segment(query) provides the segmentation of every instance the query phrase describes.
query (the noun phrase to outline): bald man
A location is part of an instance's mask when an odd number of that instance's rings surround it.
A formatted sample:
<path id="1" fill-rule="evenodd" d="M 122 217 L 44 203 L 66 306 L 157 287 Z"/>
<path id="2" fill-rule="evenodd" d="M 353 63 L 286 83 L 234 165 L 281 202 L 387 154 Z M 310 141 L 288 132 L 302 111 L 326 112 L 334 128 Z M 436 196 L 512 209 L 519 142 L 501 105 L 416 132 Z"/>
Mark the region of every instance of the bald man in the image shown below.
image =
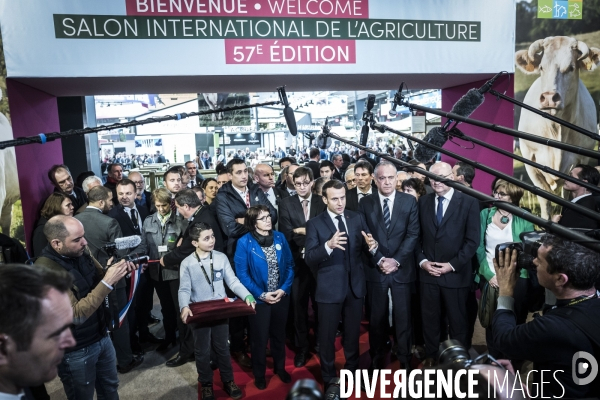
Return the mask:
<path id="1" fill-rule="evenodd" d="M 448 318 L 450 337 L 459 341 L 464 345 L 471 342 L 468 333 L 467 300 L 473 278 L 471 260 L 480 242 L 480 229 L 479 204 L 477 200 L 450 187 L 446 183 L 455 179 L 450 165 L 444 162 L 438 162 L 431 167 L 430 172 L 439 177 L 430 181 L 434 193 L 423 196 L 419 199 L 419 212 L 421 231 L 421 238 L 415 249 L 416 257 L 419 273 L 421 304 L 428 306 L 422 308 L 422 314 L 426 356 L 424 366 L 433 366 L 438 355 L 438 348 L 440 341 L 440 324 L 443 308 Z"/>
<path id="2" fill-rule="evenodd" d="M 273 168 L 267 164 L 259 164 L 255 167 L 254 176 L 254 180 L 265 194 L 268 199 L 276 209 L 281 199 L 291 195 L 285 190 L 275 187 L 275 174 Z"/>

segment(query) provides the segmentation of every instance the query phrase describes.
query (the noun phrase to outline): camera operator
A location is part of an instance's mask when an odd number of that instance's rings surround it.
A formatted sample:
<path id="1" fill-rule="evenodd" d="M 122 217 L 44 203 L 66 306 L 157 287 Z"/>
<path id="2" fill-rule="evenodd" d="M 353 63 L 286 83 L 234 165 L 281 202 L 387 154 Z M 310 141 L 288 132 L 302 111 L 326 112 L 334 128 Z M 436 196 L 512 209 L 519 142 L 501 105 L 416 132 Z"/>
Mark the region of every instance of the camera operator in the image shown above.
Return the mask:
<path id="1" fill-rule="evenodd" d="M 118 382 L 115 350 L 107 334 L 107 322 L 106 309 L 103 305 L 105 299 L 119 280 L 138 267 L 129 262 L 121 261 L 103 271 L 102 266 L 94 262 L 89 253 L 84 235 L 83 224 L 73 217 L 59 215 L 50 219 L 44 227 L 44 233 L 49 243 L 35 263 L 59 271 L 68 271 L 74 280 L 68 293 L 73 311 L 73 335 L 77 342 L 76 346 L 69 349 L 65 354 L 58 368 L 58 372 L 68 399 L 90 399 L 94 397 L 94 386 L 97 391 L 98 397 L 106 399 L 118 399 Z"/>
<path id="2" fill-rule="evenodd" d="M 599 397 L 598 378 L 590 384 L 584 385 L 574 382 L 575 373 L 573 369 L 575 362 L 574 355 L 582 350 L 599 358 L 600 331 L 596 325 L 600 318 L 600 301 L 597 297 L 594 285 L 599 276 L 600 254 L 550 234 L 545 234 L 540 241 L 541 246 L 537 250 L 537 257 L 532 261 L 536 268 L 539 283 L 554 294 L 557 299 L 556 305 L 542 316 L 528 323 L 517 326 L 514 310 L 514 289 L 519 275 L 517 269 L 518 250 L 500 252 L 494 263 L 499 289 L 498 307 L 494 315 L 492 327 L 494 347 L 511 358 L 525 359 L 533 361 L 536 374 L 534 378 L 546 395 L 569 398 Z M 544 370 L 553 372 L 540 373 Z"/>

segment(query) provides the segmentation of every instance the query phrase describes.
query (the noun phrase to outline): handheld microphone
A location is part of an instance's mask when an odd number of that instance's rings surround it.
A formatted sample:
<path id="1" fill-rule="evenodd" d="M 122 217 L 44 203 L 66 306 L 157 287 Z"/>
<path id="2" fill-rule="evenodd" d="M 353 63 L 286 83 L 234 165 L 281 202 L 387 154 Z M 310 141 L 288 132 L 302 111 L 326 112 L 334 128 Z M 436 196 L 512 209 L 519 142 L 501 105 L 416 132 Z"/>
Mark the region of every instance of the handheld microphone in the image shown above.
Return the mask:
<path id="1" fill-rule="evenodd" d="M 367 146 L 369 130 L 368 124 L 372 116 L 371 111 L 373 107 L 375 102 L 376 96 L 370 93 L 366 102 L 366 109 L 363 113 L 363 118 L 362 118 L 365 123 L 362 128 L 360 138 L 359 144 L 363 146 Z"/>
<path id="2" fill-rule="evenodd" d="M 401 94 L 403 89 L 404 83 L 405 82 L 402 82 L 399 88 L 394 97 L 392 107 L 389 112 L 388 111 L 389 116 L 394 117 L 398 114 L 396 110 L 397 106 L 402 100 L 402 96 Z"/>
<path id="3" fill-rule="evenodd" d="M 288 99 L 285 90 L 285 85 L 277 88 L 279 94 L 280 100 L 284 105 L 284 109 L 283 111 L 284 117 L 290 133 L 293 137 L 297 135 L 297 123 L 295 118 L 293 109 L 289 105 Z"/>

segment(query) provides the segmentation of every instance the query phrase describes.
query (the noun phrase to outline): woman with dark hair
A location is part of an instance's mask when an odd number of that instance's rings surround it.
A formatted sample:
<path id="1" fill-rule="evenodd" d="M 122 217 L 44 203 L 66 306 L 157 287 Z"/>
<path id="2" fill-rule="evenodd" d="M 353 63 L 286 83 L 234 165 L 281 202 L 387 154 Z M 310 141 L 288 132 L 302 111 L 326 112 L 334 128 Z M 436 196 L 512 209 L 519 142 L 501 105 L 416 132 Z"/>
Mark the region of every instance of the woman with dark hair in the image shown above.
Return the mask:
<path id="1" fill-rule="evenodd" d="M 43 249 L 48 243 L 48 242 L 43 232 L 45 225 L 49 219 L 57 215 L 73 216 L 74 212 L 74 207 L 70 198 L 62 193 L 54 192 L 48 198 L 45 202 L 41 210 L 41 216 L 33 232 L 32 238 L 33 252 L 33 256 L 36 257 L 40 256 Z"/>
<path id="2" fill-rule="evenodd" d="M 269 341 L 274 364 L 274 371 L 284 383 L 290 383 L 291 377 L 285 370 L 285 329 L 290 301 L 290 291 L 294 276 L 294 264 L 292 254 L 287 241 L 282 233 L 273 230 L 269 209 L 264 205 L 250 207 L 246 212 L 244 225 L 250 231 L 238 240 L 234 261 L 237 275 L 240 281 L 257 300 L 256 314 L 248 316 L 250 331 L 253 373 L 256 387 L 261 390 L 266 388 L 265 374 L 266 368 L 266 348 Z"/>
<path id="3" fill-rule="evenodd" d="M 416 178 L 411 178 L 403 181 L 401 187 L 402 185 L 402 192 L 413 195 L 418 201 L 420 197 L 426 194 L 426 190 L 424 184 L 420 179 Z"/>
<path id="4" fill-rule="evenodd" d="M 489 291 L 498 291 L 499 289 L 493 262 L 495 255 L 495 248 L 499 244 L 510 242 L 521 242 L 519 235 L 523 232 L 535 231 L 532 223 L 508 212 L 495 207 L 491 207 L 481 211 L 480 215 L 481 223 L 481 238 L 477 253 L 479 265 L 479 273 L 484 279 L 481 283 L 485 290 L 485 285 L 490 285 Z M 517 324 L 522 324 L 526 322 L 528 311 L 529 274 L 526 269 L 522 269 L 514 289 L 514 308 Z M 497 200 L 508 202 L 518 207 L 524 193 L 523 189 L 502 179 L 496 179 L 493 194 Z M 484 326 L 486 330 L 486 340 L 489 354 L 496 358 L 502 358 L 503 354 L 493 347 L 491 326 Z"/>
<path id="5" fill-rule="evenodd" d="M 203 191 L 204 189 L 205 199 L 205 203 L 209 205 L 213 202 L 216 197 L 218 190 L 218 184 L 216 179 L 212 178 L 208 178 L 203 181 L 202 186 Z"/>

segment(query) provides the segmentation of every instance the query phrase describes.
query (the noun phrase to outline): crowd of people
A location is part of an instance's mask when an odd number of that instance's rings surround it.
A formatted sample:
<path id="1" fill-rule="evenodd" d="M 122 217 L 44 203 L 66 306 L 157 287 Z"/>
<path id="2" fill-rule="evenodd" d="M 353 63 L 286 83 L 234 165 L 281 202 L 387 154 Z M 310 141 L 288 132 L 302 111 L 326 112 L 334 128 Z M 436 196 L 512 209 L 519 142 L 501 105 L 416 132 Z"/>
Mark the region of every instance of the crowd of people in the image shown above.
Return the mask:
<path id="1" fill-rule="evenodd" d="M 47 174 L 56 189 L 43 206 L 33 237 L 34 266 L 55 272 L 50 293 L 62 302 L 66 293 L 72 309 L 72 330 L 56 330 L 62 344 L 58 369 L 68 399 L 93 398 L 94 389 L 101 398 L 118 398 L 118 377 L 144 363 L 144 345 L 153 344 L 159 353 L 178 346 L 178 354 L 165 363 L 168 368 L 195 361 L 203 399 L 214 399 L 213 370 L 219 368 L 224 391 L 234 399 L 242 398 L 242 390 L 235 384 L 231 361 L 252 370 L 255 387 L 266 390 L 267 353 L 273 358 L 274 372 L 284 384 L 292 381 L 285 367 L 285 342 L 295 349 L 294 366 L 303 367 L 316 351 L 325 388 L 336 383 L 335 340 L 342 333 L 346 370 L 358 370 L 361 319 L 369 322 L 370 371 L 387 367 L 389 351 L 408 372 L 421 362 L 425 368 L 436 366 L 440 342 L 450 337 L 470 349 L 479 306 L 475 295 L 478 288 L 497 295 L 498 309 L 485 327 L 490 356 L 538 362 L 549 368 L 561 369 L 556 378 L 570 395 L 597 393 L 594 385 L 573 385 L 570 361 L 545 352 L 544 315 L 536 328 L 523 329 L 528 313 L 543 305 L 544 287 L 556 295 L 558 306 L 573 299 L 595 299 L 600 255 L 547 234 L 534 262 L 536 267 L 507 274 L 514 266 L 514 253 L 496 261 L 494 252 L 497 244 L 520 241 L 520 233 L 535 230 L 531 222 L 484 203 L 446 184 L 451 180 L 471 187 L 476 171 L 469 164 L 437 162 L 428 166 L 408 158 L 401 148 L 385 150 L 410 163 L 404 170 L 389 161 L 372 159 L 366 152 L 339 148 L 328 154 L 311 147 L 303 164 L 278 148 L 280 173 L 277 177 L 272 165 L 257 163 L 250 169 L 245 153 L 227 160 L 220 155 L 197 154 L 203 165 L 216 167 L 217 177 L 204 179 L 195 160 L 166 170 L 163 187 L 148 192 L 143 175 L 118 162 L 107 165 L 107 182 L 92 174 L 74 180 L 67 165 L 55 165 Z M 250 316 L 216 320 L 204 325 L 189 324 L 193 303 L 236 296 L 254 310 Z M 498 178 L 491 189 L 495 199 L 519 205 L 524 189 Z M 575 165 L 572 176 L 598 186 L 600 174 L 593 166 Z M 147 327 L 159 319 L 151 313 L 155 291 L 160 302 L 165 337 L 152 334 Z M 142 241 L 133 248 L 110 251 L 112 243 L 129 236 L 140 236 Z M 594 341 L 580 328 L 576 336 L 581 349 L 594 354 Z M 572 182 L 564 188 L 574 193 L 574 203 L 586 198 L 599 199 Z M 577 216 L 566 212 L 554 219 L 568 228 L 578 223 Z M 44 390 L 39 380 L 26 382 L 39 397 Z M 71 325 L 68 311 L 55 323 Z M 147 255 L 149 260 L 135 263 L 126 258 Z M 566 340 L 552 332 L 553 347 Z M 597 300 L 582 305 L 594 314 Z M 0 333 L 8 333 L 0 316 Z M 550 391 L 557 396 L 561 390 L 554 384 Z M 426 179 L 425 169 L 438 177 Z"/>

